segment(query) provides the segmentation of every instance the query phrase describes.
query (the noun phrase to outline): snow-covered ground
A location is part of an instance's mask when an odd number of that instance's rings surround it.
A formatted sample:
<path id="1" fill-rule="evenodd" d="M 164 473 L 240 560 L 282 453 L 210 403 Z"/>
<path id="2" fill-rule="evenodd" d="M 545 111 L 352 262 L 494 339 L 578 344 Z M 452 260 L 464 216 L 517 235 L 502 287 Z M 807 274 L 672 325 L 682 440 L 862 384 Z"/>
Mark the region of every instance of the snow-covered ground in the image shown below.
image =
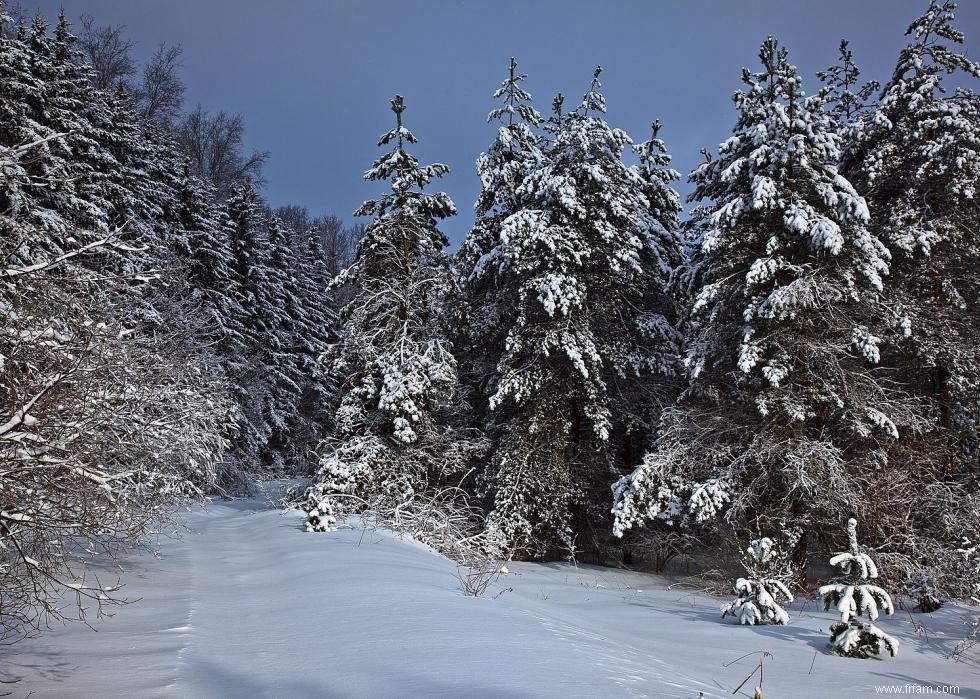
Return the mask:
<path id="1" fill-rule="evenodd" d="M 917 634 L 907 612 L 882 621 L 880 625 L 903 642 L 898 659 L 860 661 L 835 657 L 826 652 L 827 629 L 832 617 L 812 604 L 794 604 L 789 627 L 741 627 L 719 620 L 719 599 L 668 589 L 657 576 L 561 564 L 515 564 L 485 598 L 463 596 L 455 565 L 417 544 L 359 530 L 313 535 L 301 531 L 301 514 L 271 510 L 263 499 L 215 503 L 184 516 L 190 531 L 178 540 L 163 540 L 159 559 L 148 555 L 129 559 L 124 578 L 127 595 L 140 601 L 117 610 L 115 617 L 94 623 L 97 633 L 80 624 L 57 628 L 37 639 L 0 651 L 0 669 L 23 680 L 0 688 L 16 696 L 49 697 L 642 697 L 729 697 L 759 660 L 756 651 L 768 651 L 763 686 L 767 698 L 877 697 L 875 686 L 958 685 L 960 697 L 980 697 L 980 675 L 975 667 L 942 658 L 963 630 L 965 610 L 945 609 L 931 615 L 915 615 L 929 635 Z M 750 695 L 757 681 L 753 678 L 741 690 Z"/>

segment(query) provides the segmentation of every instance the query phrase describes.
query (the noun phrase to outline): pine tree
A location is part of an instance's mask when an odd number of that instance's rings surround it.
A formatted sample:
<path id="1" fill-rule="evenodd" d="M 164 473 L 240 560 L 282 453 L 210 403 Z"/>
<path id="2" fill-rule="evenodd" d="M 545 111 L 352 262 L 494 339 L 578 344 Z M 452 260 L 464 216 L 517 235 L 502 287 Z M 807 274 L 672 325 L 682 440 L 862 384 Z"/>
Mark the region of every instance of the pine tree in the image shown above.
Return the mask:
<path id="1" fill-rule="evenodd" d="M 32 24 L 26 43 L 7 39 L 11 50 L 4 55 L 4 68 L 0 68 L 0 89 L 8 92 L 10 112 L 0 117 L 7 120 L 8 134 L 17 141 L 42 140 L 26 170 L 31 184 L 19 192 L 21 209 L 32 212 L 27 222 L 48 234 L 37 241 L 23 239 L 22 254 L 35 259 L 56 255 L 80 242 L 87 244 L 111 234 L 115 244 L 88 258 L 91 267 L 131 276 L 134 282 L 147 282 L 150 275 L 160 275 L 169 255 L 166 214 L 174 205 L 174 179 L 168 175 L 177 167 L 171 143 L 155 141 L 131 110 L 127 96 L 99 92 L 91 86 L 91 71 L 77 60 L 74 36 L 62 11 L 53 36 L 48 36 L 46 24 L 39 18 Z M 163 313 L 152 305 L 162 299 L 146 298 L 134 321 L 151 321 Z"/>
<path id="2" fill-rule="evenodd" d="M 234 275 L 233 282 L 239 303 L 244 312 L 245 331 L 252 346 L 257 346 L 268 338 L 276 344 L 273 330 L 276 324 L 274 303 L 275 291 L 268 272 L 269 242 L 261 202 L 251 182 L 242 182 L 234 188 L 224 205 L 226 213 L 226 235 L 230 242 Z"/>
<path id="3" fill-rule="evenodd" d="M 844 575 L 849 577 L 849 581 L 821 586 L 819 591 L 824 600 L 825 612 L 834 606 L 841 613 L 841 621 L 831 625 L 831 643 L 836 653 L 850 657 L 866 658 L 880 653 L 880 647 L 883 643 L 892 657 L 896 655 L 900 644 L 897 640 L 877 628 L 873 622 L 878 619 L 880 609 L 887 615 L 894 614 L 894 608 L 889 594 L 880 587 L 864 582 L 878 577 L 877 567 L 869 555 L 860 550 L 857 540 L 857 521 L 852 518 L 848 520 L 848 533 L 849 549 L 830 558 L 831 566 L 840 566 Z M 857 619 L 866 613 L 869 623 L 860 623 Z"/>
<path id="4" fill-rule="evenodd" d="M 108 231 L 104 203 L 92 201 L 82 189 L 93 176 L 91 167 L 85 160 L 73 157 L 76 148 L 85 153 L 104 153 L 91 138 L 92 127 L 86 118 L 85 97 L 86 73 L 71 62 L 71 38 L 60 21 L 57 44 L 47 37 L 47 24 L 38 17 L 30 28 L 20 26 L 17 37 L 0 37 L 0 146 L 12 148 L 35 143 L 29 160 L 18 161 L 21 177 L 11 182 L 0 209 L 14 213 L 10 221 L 16 220 L 25 229 L 10 239 L 20 241 L 16 250 L 9 251 L 14 261 L 29 264 L 56 257 L 73 248 L 78 236 L 86 236 L 82 244 L 92 243 L 100 238 L 98 231 Z M 102 103 L 92 99 L 93 109 Z M 77 231 L 77 224 L 85 225 L 85 230 Z"/>
<path id="5" fill-rule="evenodd" d="M 463 242 L 456 257 L 456 269 L 467 305 L 461 335 L 461 367 L 471 384 L 477 387 L 478 411 L 486 422 L 487 398 L 495 389 L 484 384 L 493 378 L 495 365 L 504 351 L 507 328 L 512 324 L 515 308 L 498 293 L 497 274 L 503 222 L 511 215 L 523 209 L 526 193 L 522 186 L 532 172 L 541 165 L 543 157 L 541 137 L 533 130 L 542 123 L 542 118 L 531 104 L 532 96 L 521 86 L 528 76 L 517 71 L 517 60 L 511 57 L 508 76 L 492 96 L 503 103 L 489 112 L 487 122 L 500 124 L 494 143 L 477 159 L 477 171 L 483 185 L 476 206 L 476 222 Z"/>
<path id="6" fill-rule="evenodd" d="M 248 468 L 258 466 L 272 431 L 268 418 L 271 387 L 284 378 L 279 368 L 271 358 L 280 353 L 279 338 L 275 333 L 277 323 L 274 291 L 267 266 L 268 244 L 260 201 L 251 183 L 246 181 L 236 186 L 224 204 L 224 234 L 229 243 L 231 256 L 229 293 L 241 315 L 236 324 L 242 328 L 242 341 L 240 345 L 228 345 L 226 352 L 228 373 L 232 380 L 240 413 L 238 421 L 239 427 L 234 450 L 239 461 Z"/>
<path id="7" fill-rule="evenodd" d="M 292 247 L 296 261 L 296 283 L 302 314 L 297 340 L 302 347 L 299 369 L 304 378 L 297 415 L 297 424 L 292 428 L 295 454 L 307 465 L 314 461 L 313 452 L 325 435 L 333 430 L 333 405 L 338 387 L 330 375 L 327 356 L 330 346 L 336 342 L 339 322 L 335 294 L 330 291 L 331 274 L 327 267 L 317 231 L 311 227 L 301 231 L 294 231 Z"/>
<path id="8" fill-rule="evenodd" d="M 944 85 L 944 75 L 959 75 L 962 82 L 980 76 L 980 63 L 972 61 L 958 48 L 965 36 L 954 25 L 954 3 L 933 1 L 906 31 L 910 43 L 900 52 L 895 69 L 874 109 L 860 119 L 842 167 L 871 205 L 871 231 L 889 247 L 892 257 L 888 294 L 892 300 L 881 322 L 883 346 L 888 347 L 881 363 L 893 366 L 904 390 L 926 407 L 914 438 L 895 443 L 888 456 L 891 476 L 869 500 L 869 532 L 901 530 L 904 543 L 892 553 L 906 556 L 906 567 L 923 565 L 939 575 L 949 567 L 944 560 L 962 535 L 980 526 L 971 516 L 951 526 L 943 525 L 951 508 L 976 517 L 977 508 L 966 506 L 980 465 L 980 326 L 976 320 L 980 311 L 980 251 L 977 183 L 980 179 L 980 96 L 964 87 L 951 91 Z M 915 491 L 917 504 L 909 520 L 890 516 Z M 954 591 L 959 582 L 948 577 L 935 582 Z M 931 484 L 924 492 L 919 484 Z"/>
<path id="9" fill-rule="evenodd" d="M 220 211 L 216 204 L 213 191 L 208 185 L 192 175 L 185 164 L 179 186 L 174 237 L 180 246 L 178 253 L 185 262 L 187 276 L 194 296 L 215 328 L 216 339 L 226 348 L 230 345 L 241 346 L 244 342 L 244 330 L 240 324 L 243 312 L 232 295 L 232 282 L 234 275 L 231 265 L 232 258 L 230 242 L 221 227 Z"/>
<path id="10" fill-rule="evenodd" d="M 371 181 L 391 180 L 391 192 L 383 194 L 379 199 L 365 201 L 353 215 L 358 216 L 374 216 L 375 221 L 386 220 L 411 219 L 423 224 L 429 229 L 426 241 L 441 251 L 448 242 L 444 235 L 435 227 L 436 222 L 456 214 L 456 208 L 449 196 L 442 192 L 429 193 L 421 190 L 433 180 L 449 172 L 448 165 L 440 163 L 422 166 L 415 156 L 405 150 L 405 144 L 417 144 L 417 139 L 402 123 L 402 115 L 405 109 L 404 99 L 397 94 L 391 103 L 396 119 L 396 128 L 384 134 L 379 141 L 379 147 L 394 143 L 393 149 L 374 162 L 372 166 L 364 175 L 364 179 Z"/>
<path id="11" fill-rule="evenodd" d="M 660 437 L 637 471 L 615 485 L 616 532 L 620 534 L 678 505 L 691 522 L 712 522 L 726 505 L 735 520 L 755 510 L 782 517 L 792 526 L 829 521 L 861 498 L 863 469 L 877 468 L 884 450 L 897 437 L 910 409 L 879 375 L 867 370 L 879 360 L 878 336 L 867 320 L 881 303 L 889 253 L 868 230 L 869 213 L 865 202 L 837 169 L 841 138 L 820 97 L 805 97 L 797 71 L 771 37 L 761 47 L 762 72 L 742 71 L 746 88 L 733 96 L 739 116 L 733 135 L 720 146 L 717 160 L 710 157 L 690 175 L 696 187 L 691 200 L 703 203 L 694 212 L 691 230 L 692 259 L 685 277 L 694 289 L 687 319 L 689 384 L 677 409 L 668 412 Z M 804 532 L 794 556 L 802 565 L 807 544 Z"/>
<path id="12" fill-rule="evenodd" d="M 457 408 L 456 366 L 442 319 L 444 302 L 451 283 L 444 249 L 448 241 L 435 222 L 455 213 L 455 206 L 444 192 L 427 193 L 422 189 L 449 170 L 444 164 L 423 165 L 404 148 L 417 140 L 403 124 L 404 99 L 397 95 L 391 103 L 397 126 L 382 136 L 379 146 L 392 145 L 365 174 L 365 180 L 391 182 L 391 191 L 365 203 L 356 214 L 375 216 L 360 243 L 355 263 L 334 280 L 334 286 L 353 285 L 353 297 L 342 311 L 341 337 L 328 356 L 332 373 L 340 387 L 333 435 L 307 498 L 307 528 L 312 531 L 330 530 L 337 514 L 368 507 L 378 510 L 409 506 L 416 495 L 438 485 L 445 476 L 460 471 L 466 460 L 466 440 L 448 424 L 446 413 Z"/>
<path id="13" fill-rule="evenodd" d="M 328 295 L 328 281 L 322 271 L 322 258 L 314 237 L 298 258 L 289 241 L 288 230 L 278 216 L 271 216 L 268 223 L 268 241 L 267 276 L 270 282 L 272 305 L 276 308 L 274 333 L 276 340 L 267 347 L 264 359 L 265 365 L 274 364 L 266 408 L 266 419 L 273 428 L 263 456 L 266 467 L 304 471 L 309 460 L 308 455 L 329 428 L 326 409 L 334 391 L 320 361 L 332 343 L 336 320 Z"/>
<path id="14" fill-rule="evenodd" d="M 676 224 L 677 198 L 660 168 L 661 143 L 647 144 L 642 166 L 630 168 L 621 158 L 632 142 L 627 134 L 606 124 L 598 68 L 580 107 L 566 115 L 560 111 L 564 100 L 558 100 L 549 128 L 554 140 L 517 188 L 519 210 L 504 212 L 497 247 L 485 254 L 486 266 L 493 265 L 499 306 L 513 309 L 489 404 L 502 426 L 497 453 L 486 477 L 495 502 L 486 526 L 513 551 L 542 552 L 552 545 L 572 546 L 574 515 L 587 522 L 594 514 L 578 507 L 597 502 L 608 485 L 608 469 L 615 464 L 610 438 L 635 421 L 642 421 L 649 408 L 657 402 L 658 384 L 676 373 L 677 342 L 673 306 L 665 290 L 678 245 L 669 241 Z"/>
<path id="15" fill-rule="evenodd" d="M 267 340 L 263 355 L 263 363 L 269 370 L 270 379 L 264 414 L 265 420 L 270 426 L 270 436 L 264 447 L 262 459 L 265 467 L 282 472 L 290 461 L 296 462 L 292 432 L 300 418 L 298 414 L 303 376 L 303 355 L 312 349 L 302 336 L 307 321 L 298 284 L 293 273 L 293 263 L 285 232 L 278 217 L 270 216 L 267 225 L 268 249 L 266 277 L 268 288 L 265 294 L 271 307 L 275 312 L 272 316 L 271 341 Z"/>
<path id="16" fill-rule="evenodd" d="M 942 608 L 943 603 L 932 577 L 926 570 L 920 568 L 912 573 L 906 582 L 905 591 L 914 602 L 917 610 L 924 613 L 930 613 Z"/>
<path id="17" fill-rule="evenodd" d="M 792 602 L 794 598 L 787 585 L 793 573 L 788 553 L 768 537 L 752 540 L 742 556 L 742 565 L 747 575 L 736 580 L 735 590 L 739 598 L 722 607 L 722 618 L 732 615 L 743 625 L 769 624 L 787 625 L 790 618 L 780 603 Z"/>

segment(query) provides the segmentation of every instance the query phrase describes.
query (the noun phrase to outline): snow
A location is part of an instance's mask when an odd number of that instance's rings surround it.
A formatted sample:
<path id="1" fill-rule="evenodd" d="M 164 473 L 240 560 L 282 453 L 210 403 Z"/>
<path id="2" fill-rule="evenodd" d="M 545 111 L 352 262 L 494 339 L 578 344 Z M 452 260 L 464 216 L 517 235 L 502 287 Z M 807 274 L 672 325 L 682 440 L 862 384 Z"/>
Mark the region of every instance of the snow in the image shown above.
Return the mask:
<path id="1" fill-rule="evenodd" d="M 508 571 L 482 599 L 462 595 L 455 565 L 419 544 L 356 528 L 324 534 L 304 533 L 302 512 L 272 510 L 262 497 L 192 509 L 182 518 L 189 530 L 178 540 L 162 539 L 159 558 L 143 554 L 126 561 L 123 583 L 134 603 L 119 609 L 113 618 L 92 622 L 97 633 L 80 624 L 55 628 L 39 638 L 0 651 L 0 667 L 23 680 L 3 688 L 14 696 L 51 697 L 383 697 L 387 696 L 548 697 L 728 697 L 759 661 L 756 654 L 724 667 L 750 651 L 768 651 L 763 688 L 768 697 L 872 697 L 875 685 L 960 685 L 960 696 L 979 696 L 976 670 L 941 657 L 965 631 L 966 611 L 952 606 L 914 619 L 928 627 L 929 639 L 916 635 L 910 619 L 888 618 L 881 626 L 903 643 L 897 659 L 852 660 L 829 655 L 827 630 L 838 614 L 820 612 L 812 601 L 788 605 L 789 627 L 747 627 L 721 621 L 717 599 L 680 589 L 667 590 L 663 577 L 569 564 L 507 563 Z"/>

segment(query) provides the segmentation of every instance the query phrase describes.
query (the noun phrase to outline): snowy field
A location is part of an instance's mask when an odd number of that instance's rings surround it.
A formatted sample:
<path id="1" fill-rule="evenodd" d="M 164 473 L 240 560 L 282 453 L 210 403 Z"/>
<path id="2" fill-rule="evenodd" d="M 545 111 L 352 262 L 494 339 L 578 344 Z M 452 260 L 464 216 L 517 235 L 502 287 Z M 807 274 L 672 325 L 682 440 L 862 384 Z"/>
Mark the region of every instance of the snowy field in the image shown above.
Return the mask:
<path id="1" fill-rule="evenodd" d="M 581 565 L 516 563 L 485 598 L 464 597 L 454 564 L 417 544 L 359 530 L 313 535 L 301 531 L 301 514 L 271 510 L 263 498 L 218 503 L 186 513 L 187 535 L 161 542 L 159 559 L 146 554 L 127 561 L 126 596 L 140 600 L 95 625 L 97 633 L 80 624 L 57 628 L 40 638 L 0 651 L 0 668 L 23 680 L 0 688 L 15 697 L 246 697 L 729 697 L 758 662 L 758 653 L 732 663 L 747 652 L 768 651 L 763 686 L 767 698 L 877 697 L 875 686 L 958 685 L 963 697 L 980 697 L 980 676 L 976 667 L 943 659 L 963 630 L 967 612 L 954 608 L 916 617 L 928 634 L 917 634 L 906 612 L 879 624 L 902 641 L 898 659 L 858 660 L 830 656 L 825 648 L 831 615 L 821 612 L 815 603 L 793 605 L 789 627 L 741 627 L 719 620 L 719 599 L 666 588 L 663 578 Z M 757 681 L 753 678 L 741 690 L 748 697 Z"/>

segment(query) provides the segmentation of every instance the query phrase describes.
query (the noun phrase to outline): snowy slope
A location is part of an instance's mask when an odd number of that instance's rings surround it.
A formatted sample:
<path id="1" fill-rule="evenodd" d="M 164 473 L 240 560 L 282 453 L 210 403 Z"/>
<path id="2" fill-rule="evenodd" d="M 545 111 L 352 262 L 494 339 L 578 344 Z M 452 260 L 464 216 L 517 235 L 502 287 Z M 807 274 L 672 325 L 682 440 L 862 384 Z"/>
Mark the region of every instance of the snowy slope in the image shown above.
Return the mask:
<path id="1" fill-rule="evenodd" d="M 182 539 L 162 542 L 159 560 L 148 555 L 130 560 L 124 578 L 127 595 L 141 600 L 94 624 L 97 634 L 81 625 L 55 629 L 43 637 L 0 652 L 0 668 L 24 679 L 8 689 L 16 696 L 51 697 L 384 697 L 439 696 L 496 697 L 726 697 L 751 672 L 757 655 L 723 666 L 750 651 L 769 650 L 764 682 L 767 697 L 871 697 L 876 685 L 957 684 L 963 697 L 980 697 L 980 677 L 972 667 L 941 659 L 966 617 L 961 609 L 916 617 L 929 628 L 929 640 L 915 634 L 908 617 L 883 620 L 881 625 L 903 642 L 898 660 L 847 660 L 828 655 L 824 648 L 830 615 L 794 604 L 791 627 L 748 628 L 720 622 L 717 599 L 665 589 L 662 580 L 653 576 L 558 564 L 513 564 L 492 593 L 499 597 L 467 598 L 460 592 L 455 565 L 418 545 L 371 532 L 349 531 L 313 535 L 301 531 L 300 513 L 271 511 L 261 499 L 230 503 L 215 502 L 184 517 L 190 530 Z"/>

